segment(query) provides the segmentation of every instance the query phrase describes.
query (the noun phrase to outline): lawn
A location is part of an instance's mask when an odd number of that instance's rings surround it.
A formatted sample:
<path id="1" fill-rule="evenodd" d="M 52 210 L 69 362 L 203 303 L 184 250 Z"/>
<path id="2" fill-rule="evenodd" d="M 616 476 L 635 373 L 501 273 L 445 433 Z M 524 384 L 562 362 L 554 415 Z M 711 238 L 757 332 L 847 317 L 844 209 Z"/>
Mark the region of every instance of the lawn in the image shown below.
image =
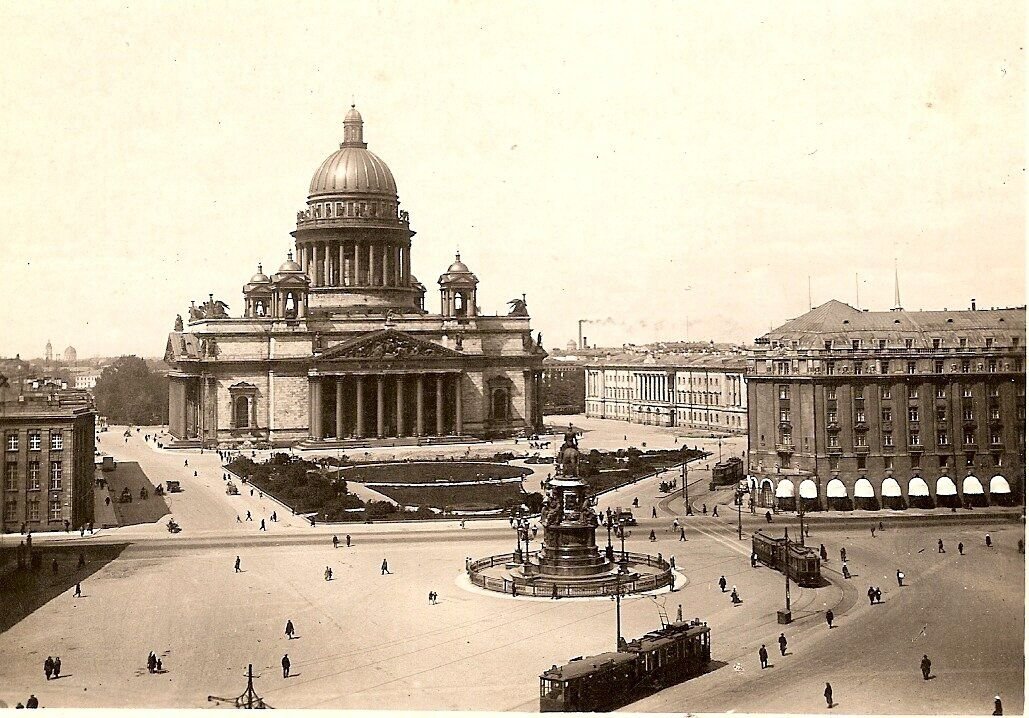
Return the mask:
<path id="1" fill-rule="evenodd" d="M 499 479 L 507 479 L 528 475 L 532 472 L 524 468 L 492 463 L 468 462 L 406 462 L 402 463 L 374 464 L 352 467 L 343 467 L 342 472 L 344 480 L 370 484 L 393 483 L 411 483 L 460 482 L 485 481 Z"/>
<path id="2" fill-rule="evenodd" d="M 492 509 L 519 504 L 525 500 L 527 495 L 521 490 L 521 484 L 517 482 L 505 482 L 503 483 L 486 483 L 478 485 L 450 486 L 403 487 L 393 486 L 377 486 L 375 490 L 406 506 L 426 506 L 439 509 L 446 508 L 450 510 L 463 509 Z"/>

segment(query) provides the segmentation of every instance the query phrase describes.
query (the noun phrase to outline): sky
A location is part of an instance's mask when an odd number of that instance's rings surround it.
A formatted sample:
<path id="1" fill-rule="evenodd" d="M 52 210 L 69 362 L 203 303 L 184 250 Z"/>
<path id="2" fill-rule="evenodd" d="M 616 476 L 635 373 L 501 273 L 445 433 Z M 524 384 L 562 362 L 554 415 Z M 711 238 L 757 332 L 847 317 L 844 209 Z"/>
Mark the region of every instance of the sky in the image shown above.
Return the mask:
<path id="1" fill-rule="evenodd" d="M 1016 2 L 708 3 L 560 3 L 434 2 L 3 3 L 0 7 L 0 101 L 4 110 L 0 133 L 0 259 L 6 268 L 0 315 L 0 356 L 40 357 L 48 339 L 57 351 L 74 344 L 80 357 L 129 353 L 160 357 L 176 314 L 212 293 L 240 313 L 243 286 L 257 266 L 274 269 L 284 260 L 311 175 L 342 139 L 342 118 L 353 101 L 364 116 L 368 147 L 390 165 L 414 230 L 413 273 L 428 287 L 427 308 L 439 311 L 438 279 L 457 251 L 479 278 L 479 303 L 484 313 L 507 313 L 506 301 L 525 292 L 534 330 L 543 332 L 545 347 L 565 346 L 582 318 L 591 344 L 685 339 L 747 342 L 809 308 L 808 277 L 815 306 L 833 297 L 874 310 L 893 306 L 895 260 L 899 268 L 902 304 L 907 310 L 1025 305 L 1025 9 Z"/>

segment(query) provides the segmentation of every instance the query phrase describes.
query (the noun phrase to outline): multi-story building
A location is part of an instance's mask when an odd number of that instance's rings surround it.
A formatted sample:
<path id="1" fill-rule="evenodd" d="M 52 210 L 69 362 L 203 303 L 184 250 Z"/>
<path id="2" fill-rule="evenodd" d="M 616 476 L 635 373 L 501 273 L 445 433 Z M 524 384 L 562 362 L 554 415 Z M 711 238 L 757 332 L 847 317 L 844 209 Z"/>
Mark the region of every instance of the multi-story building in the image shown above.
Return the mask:
<path id="1" fill-rule="evenodd" d="M 569 413 L 576 414 L 584 412 L 585 384 L 585 372 L 582 358 L 574 355 L 544 358 L 540 393 L 540 399 L 543 413 Z"/>
<path id="2" fill-rule="evenodd" d="M 81 527 L 93 521 L 93 503 L 95 439 L 95 411 L 86 392 L 63 389 L 51 382 L 39 382 L 12 386 L 0 375 L 0 436 L 3 442 L 3 475 L 0 481 L 0 531 L 42 531 Z"/>
<path id="3" fill-rule="evenodd" d="M 798 494 L 807 508 L 862 508 L 977 504 L 1024 500 L 1025 460 L 1025 308 L 976 310 L 954 311 L 862 311 L 833 299 L 759 338 L 748 367 L 749 467 L 758 505 L 795 508 Z"/>
<path id="4" fill-rule="evenodd" d="M 684 428 L 704 431 L 743 434 L 747 431 L 746 357 L 734 354 L 622 354 L 595 360 L 586 366 L 586 413 L 589 417 L 618 419 L 635 423 Z"/>

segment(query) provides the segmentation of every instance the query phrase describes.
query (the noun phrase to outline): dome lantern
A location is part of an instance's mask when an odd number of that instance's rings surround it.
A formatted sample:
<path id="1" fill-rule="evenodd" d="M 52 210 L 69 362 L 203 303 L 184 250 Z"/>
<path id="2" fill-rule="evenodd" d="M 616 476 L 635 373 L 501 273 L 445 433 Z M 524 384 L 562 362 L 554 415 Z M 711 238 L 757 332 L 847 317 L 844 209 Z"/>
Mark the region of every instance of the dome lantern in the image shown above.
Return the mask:
<path id="1" fill-rule="evenodd" d="M 344 140 L 339 148 L 352 147 L 367 148 L 367 144 L 363 140 L 363 119 L 353 103 L 344 120 Z"/>
<path id="2" fill-rule="evenodd" d="M 461 259 L 459 251 L 455 256 L 455 260 L 438 280 L 441 290 L 441 312 L 444 317 L 466 318 L 475 317 L 477 312 L 476 298 L 478 279 Z"/>

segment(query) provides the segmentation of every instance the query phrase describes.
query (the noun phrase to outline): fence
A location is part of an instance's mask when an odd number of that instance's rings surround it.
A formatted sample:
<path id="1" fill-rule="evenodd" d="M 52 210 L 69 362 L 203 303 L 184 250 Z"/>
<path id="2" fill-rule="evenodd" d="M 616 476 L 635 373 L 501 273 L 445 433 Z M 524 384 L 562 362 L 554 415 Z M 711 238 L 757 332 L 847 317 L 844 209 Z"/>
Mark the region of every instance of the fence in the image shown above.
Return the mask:
<path id="1" fill-rule="evenodd" d="M 641 564 L 657 568 L 660 572 L 623 580 L 619 575 L 608 575 L 579 582 L 569 581 L 556 581 L 541 577 L 530 579 L 496 577 L 484 575 L 483 570 L 512 562 L 516 558 L 514 553 L 498 554 L 469 562 L 466 567 L 469 578 L 473 584 L 487 590 L 514 595 L 541 597 L 593 597 L 613 595 L 620 591 L 624 593 L 636 593 L 656 590 L 672 583 L 670 564 L 665 560 L 645 554 L 626 552 L 625 556 L 630 564 Z M 539 551 L 530 553 L 528 557 L 538 555 Z M 616 557 L 620 557 L 622 552 L 616 552 Z"/>

